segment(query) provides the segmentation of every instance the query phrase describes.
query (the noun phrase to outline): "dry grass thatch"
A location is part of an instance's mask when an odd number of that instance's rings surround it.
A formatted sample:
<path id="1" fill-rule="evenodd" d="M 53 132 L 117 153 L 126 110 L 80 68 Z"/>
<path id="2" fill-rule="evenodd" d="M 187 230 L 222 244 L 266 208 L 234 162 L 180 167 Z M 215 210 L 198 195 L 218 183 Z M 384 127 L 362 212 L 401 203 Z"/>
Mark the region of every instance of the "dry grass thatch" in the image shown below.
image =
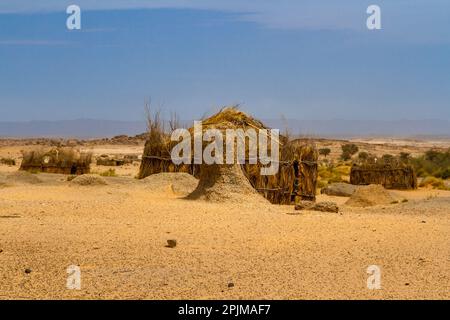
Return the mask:
<path id="1" fill-rule="evenodd" d="M 418 185 L 415 172 L 412 166 L 398 162 L 393 163 L 378 163 L 354 164 L 351 169 L 350 176 L 350 183 L 356 185 L 362 185 L 379 184 L 383 186 L 387 189 L 416 189 Z"/>
<path id="2" fill-rule="evenodd" d="M 72 148 L 39 148 L 23 152 L 23 158 L 20 169 L 25 171 L 67 174 L 80 175 L 85 174 L 90 172 L 90 166 L 92 155 L 91 153 L 84 153 Z"/>
<path id="3" fill-rule="evenodd" d="M 261 164 L 249 164 L 249 157 L 248 142 L 245 150 L 246 163 L 240 166 L 244 175 L 247 179 L 251 186 L 271 202 L 279 204 L 291 204 L 297 196 L 304 200 L 315 200 L 315 196 L 317 176 L 317 162 L 318 154 L 315 146 L 310 143 L 299 140 L 288 142 L 286 137 L 280 136 L 279 146 L 280 164 L 278 173 L 274 175 L 264 176 L 260 174 Z M 233 168 L 224 169 L 228 165 L 220 165 L 222 169 L 215 165 L 207 165 L 189 164 L 175 165 L 170 159 L 170 151 L 177 142 L 170 141 L 170 136 L 162 130 L 162 126 L 155 123 L 159 121 L 159 113 L 156 117 L 150 118 L 149 137 L 146 143 L 138 177 L 144 178 L 152 174 L 163 172 L 184 172 L 189 173 L 200 179 L 199 187 L 211 184 L 214 181 L 202 182 L 202 176 L 206 179 L 206 175 L 201 173 L 202 169 L 212 177 L 216 176 L 216 182 L 224 180 L 220 176 L 209 172 L 216 167 L 216 173 L 223 171 L 237 173 Z M 203 130 L 212 129 L 219 129 L 225 134 L 225 129 L 256 129 L 268 129 L 263 123 L 253 118 L 235 107 L 228 107 L 201 122 Z M 194 129 L 190 127 L 191 137 L 193 137 Z M 269 143 L 268 148 L 269 155 L 271 151 Z"/>

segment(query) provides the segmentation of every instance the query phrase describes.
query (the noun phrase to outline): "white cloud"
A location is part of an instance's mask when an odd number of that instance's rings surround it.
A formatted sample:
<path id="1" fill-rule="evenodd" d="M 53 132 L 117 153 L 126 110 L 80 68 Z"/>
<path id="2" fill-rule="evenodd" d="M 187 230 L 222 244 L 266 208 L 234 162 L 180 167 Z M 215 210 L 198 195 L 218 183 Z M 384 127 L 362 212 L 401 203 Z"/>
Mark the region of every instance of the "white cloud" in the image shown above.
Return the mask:
<path id="1" fill-rule="evenodd" d="M 1 0 L 0 5 L 0 13 L 52 12 L 57 11 L 63 12 L 69 4 L 77 4 L 84 10 L 113 10 L 136 9 L 151 9 L 166 8 L 212 10 L 235 13 L 240 13 L 240 19 L 259 23 L 268 27 L 283 28 L 336 28 L 340 29 L 354 28 L 360 24 L 358 17 L 365 15 L 365 7 L 358 0 L 346 0 L 347 5 L 342 5 L 341 1 L 329 0 L 320 1 L 310 0 L 193 0 L 72 0 L 21 0 Z M 353 7 L 347 4 L 354 3 Z"/>
<path id="2" fill-rule="evenodd" d="M 269 28 L 320 30 L 356 30 L 365 31 L 367 14 L 366 10 L 369 5 L 375 3 L 381 6 L 382 14 L 383 35 L 406 40 L 421 42 L 427 41 L 438 42 L 450 42 L 450 21 L 448 17 L 450 13 L 450 2 L 446 0 L 323 0 L 180 0 L 37 0 L 0 0 L 0 13 L 65 12 L 66 7 L 70 4 L 77 4 L 84 10 L 115 10 L 138 9 L 160 9 L 164 8 L 210 10 L 233 13 L 237 13 L 236 19 L 253 22 Z"/>

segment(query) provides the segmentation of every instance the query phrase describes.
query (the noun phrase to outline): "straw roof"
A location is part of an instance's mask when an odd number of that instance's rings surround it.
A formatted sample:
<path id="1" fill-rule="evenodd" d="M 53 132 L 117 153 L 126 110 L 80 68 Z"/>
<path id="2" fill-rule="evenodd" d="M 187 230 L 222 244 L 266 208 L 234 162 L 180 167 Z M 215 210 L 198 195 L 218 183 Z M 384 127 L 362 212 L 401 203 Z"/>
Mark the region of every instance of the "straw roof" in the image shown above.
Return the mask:
<path id="1" fill-rule="evenodd" d="M 207 118 L 202 120 L 202 124 L 204 128 L 231 129 L 247 129 L 251 128 L 256 129 L 269 129 L 262 122 L 252 117 L 244 112 L 239 110 L 237 106 L 232 106 L 230 107 L 225 107 L 215 114 Z"/>

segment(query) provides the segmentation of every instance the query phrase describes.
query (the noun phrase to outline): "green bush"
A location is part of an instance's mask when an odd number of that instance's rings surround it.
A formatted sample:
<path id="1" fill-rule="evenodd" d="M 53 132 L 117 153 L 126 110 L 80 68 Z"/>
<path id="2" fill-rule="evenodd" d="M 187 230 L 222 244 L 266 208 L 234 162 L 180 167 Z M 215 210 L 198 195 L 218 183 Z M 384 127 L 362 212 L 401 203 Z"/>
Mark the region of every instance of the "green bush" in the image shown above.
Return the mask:
<path id="1" fill-rule="evenodd" d="M 342 176 L 338 174 L 334 174 L 333 176 L 329 178 L 328 183 L 329 184 L 334 183 L 345 182 L 344 178 L 343 180 L 342 177 Z"/>
<path id="2" fill-rule="evenodd" d="M 349 176 L 351 167 L 347 165 L 341 165 L 335 166 L 330 165 L 326 166 L 319 166 L 318 173 L 320 185 L 326 186 L 327 184 L 341 182 L 345 182 L 345 179 L 343 179 L 343 176 Z"/>
<path id="3" fill-rule="evenodd" d="M 401 162 L 407 163 L 409 161 L 410 157 L 410 153 L 402 152 L 401 152 L 399 156 Z"/>
<path id="4" fill-rule="evenodd" d="M 321 189 L 327 186 L 328 185 L 327 181 L 324 181 L 319 179 L 317 182 L 317 188 Z"/>
<path id="5" fill-rule="evenodd" d="M 432 150 L 428 150 L 423 156 L 415 158 L 410 158 L 409 161 L 413 166 L 418 176 L 423 177 L 432 176 L 438 178 L 446 179 L 450 178 L 450 149 L 445 152 L 441 152 Z"/>
<path id="6" fill-rule="evenodd" d="M 392 163 L 394 162 L 396 158 L 394 158 L 396 157 L 390 154 L 384 154 L 381 159 L 383 163 L 388 163 L 386 164 Z"/>
<path id="7" fill-rule="evenodd" d="M 357 145 L 353 144 L 345 144 L 341 146 L 342 152 L 341 159 L 345 161 L 348 160 L 350 160 L 353 155 L 357 153 L 359 149 Z"/>
<path id="8" fill-rule="evenodd" d="M 319 154 L 325 156 L 323 157 L 327 157 L 331 152 L 331 149 L 329 148 L 321 148 L 323 149 L 319 149 Z"/>
<path id="9" fill-rule="evenodd" d="M 361 151 L 363 152 L 359 152 L 358 157 L 358 159 L 362 161 L 366 161 L 369 157 L 369 154 L 367 152 Z"/>
<path id="10" fill-rule="evenodd" d="M 450 168 L 445 169 L 442 173 L 441 176 L 442 179 L 449 179 L 450 177 Z"/>

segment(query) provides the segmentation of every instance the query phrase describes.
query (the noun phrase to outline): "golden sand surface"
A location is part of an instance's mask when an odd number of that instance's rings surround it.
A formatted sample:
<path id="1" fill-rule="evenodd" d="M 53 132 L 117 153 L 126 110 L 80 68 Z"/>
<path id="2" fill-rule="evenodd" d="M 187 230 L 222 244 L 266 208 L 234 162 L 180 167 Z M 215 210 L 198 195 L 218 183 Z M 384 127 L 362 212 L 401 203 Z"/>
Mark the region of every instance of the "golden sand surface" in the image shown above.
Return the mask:
<path id="1" fill-rule="evenodd" d="M 450 299 L 450 192 L 429 190 L 393 192 L 394 196 L 408 201 L 390 205 L 365 208 L 345 207 L 346 198 L 320 195 L 318 200 L 335 201 L 340 207 L 340 213 L 322 213 L 310 211 L 295 211 L 293 206 L 270 205 L 265 201 L 252 201 L 213 203 L 197 200 L 185 200 L 182 194 L 174 191 L 188 188 L 173 188 L 174 179 L 158 179 L 158 185 L 128 177 L 104 177 L 108 186 L 79 186 L 67 181 L 65 176 L 54 174 L 37 174 L 42 183 L 32 184 L 22 180 L 0 186 L 0 299 L 260 299 Z M 375 264 L 381 268 L 381 290 L 367 289 L 367 267 Z M 79 266 L 81 271 L 81 290 L 66 289 L 69 265 Z M 175 248 L 165 247 L 170 238 L 178 241 Z M 0 166 L 0 176 L 8 173 L 5 166 Z"/>
<path id="2" fill-rule="evenodd" d="M 183 198 L 195 185 L 195 179 L 185 176 L 161 175 L 139 181 L 134 179 L 140 166 L 136 163 L 114 168 L 117 177 L 102 177 L 108 185 L 81 186 L 67 180 L 66 176 L 54 174 L 38 174 L 31 178 L 16 173 L 20 164 L 20 151 L 34 146 L 25 145 L 0 146 L 0 156 L 16 158 L 17 166 L 0 165 L 0 299 L 288 299 L 450 299 L 450 192 L 425 189 L 410 191 L 388 191 L 399 203 L 363 208 L 345 206 L 348 198 L 319 195 L 317 201 L 333 201 L 339 205 L 340 213 L 324 213 L 309 211 L 295 211 L 293 206 L 272 205 L 256 198 L 214 203 L 197 200 L 187 200 Z M 432 142 L 419 144 L 376 140 L 363 142 L 359 149 L 384 153 L 406 151 L 416 155 L 433 146 Z M 104 154 L 141 154 L 143 146 L 94 145 L 82 147 L 83 151 L 92 151 L 95 157 Z M 367 289 L 367 267 L 377 264 L 381 271 L 381 290 Z M 70 290 L 66 287 L 68 275 L 67 268 L 72 265 L 79 266 L 81 271 L 81 290 Z M 342 141 L 318 141 L 318 147 L 332 147 L 332 157 L 338 158 Z M 92 173 L 101 173 L 109 167 L 91 165 Z M 177 240 L 176 248 L 166 248 L 167 240 Z"/>

